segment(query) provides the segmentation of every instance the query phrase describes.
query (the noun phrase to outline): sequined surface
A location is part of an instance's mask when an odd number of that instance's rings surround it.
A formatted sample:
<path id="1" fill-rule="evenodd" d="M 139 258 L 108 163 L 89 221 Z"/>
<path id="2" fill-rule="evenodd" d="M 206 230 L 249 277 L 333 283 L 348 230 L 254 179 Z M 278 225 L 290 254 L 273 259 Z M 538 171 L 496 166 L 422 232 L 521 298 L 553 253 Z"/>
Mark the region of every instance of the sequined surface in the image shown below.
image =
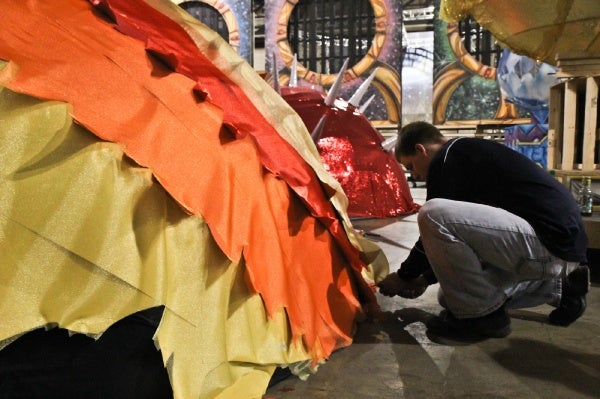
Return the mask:
<path id="1" fill-rule="evenodd" d="M 355 217 L 376 217 L 380 218 L 391 217 L 412 213 L 418 210 L 418 205 L 413 202 L 403 169 L 391 153 L 384 151 L 381 147 L 384 138 L 357 109 L 340 99 L 336 100 L 334 107 L 325 107 L 321 93 L 311 89 L 299 87 L 283 87 L 282 96 L 298 113 L 310 131 L 314 130 L 323 114 L 327 115 L 321 136 L 318 140 L 317 145 L 322 160 L 326 168 L 340 183 L 349 199 L 348 214 Z"/>

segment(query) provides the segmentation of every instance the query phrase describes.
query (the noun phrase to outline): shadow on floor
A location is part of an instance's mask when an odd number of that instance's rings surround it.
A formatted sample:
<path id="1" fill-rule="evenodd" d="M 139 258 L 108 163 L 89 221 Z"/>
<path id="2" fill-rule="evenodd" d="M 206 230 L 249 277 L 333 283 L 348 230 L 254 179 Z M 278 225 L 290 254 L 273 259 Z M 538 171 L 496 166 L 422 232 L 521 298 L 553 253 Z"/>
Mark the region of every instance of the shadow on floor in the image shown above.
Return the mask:
<path id="1" fill-rule="evenodd" d="M 491 354 L 492 358 L 500 365 L 515 375 L 531 377 L 538 380 L 561 384 L 570 389 L 595 398 L 600 391 L 600 355 L 596 353 L 575 352 L 553 344 L 532 339 L 509 339 L 509 347 Z"/>

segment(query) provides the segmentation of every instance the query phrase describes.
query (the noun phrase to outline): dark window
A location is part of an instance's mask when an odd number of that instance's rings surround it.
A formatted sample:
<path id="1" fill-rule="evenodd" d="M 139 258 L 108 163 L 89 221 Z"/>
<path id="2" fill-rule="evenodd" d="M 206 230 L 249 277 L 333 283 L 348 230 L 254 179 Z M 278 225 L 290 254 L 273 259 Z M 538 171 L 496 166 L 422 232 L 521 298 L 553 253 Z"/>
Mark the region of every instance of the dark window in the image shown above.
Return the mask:
<path id="1" fill-rule="evenodd" d="M 217 9 L 205 3 L 198 1 L 191 1 L 187 2 L 184 2 L 178 5 L 199 21 L 206 25 L 216 32 L 227 41 L 229 41 L 229 31 L 224 19 Z"/>
<path id="2" fill-rule="evenodd" d="M 502 52 L 502 49 L 490 32 L 483 29 L 473 18 L 467 18 L 459 22 L 459 31 L 466 50 L 481 63 L 492 67 L 496 67 Z"/>
<path id="3" fill-rule="evenodd" d="M 311 71 L 326 74 L 335 74 L 340 70 L 345 59 L 349 57 L 349 66 L 354 65 L 367 54 L 375 34 L 375 25 L 373 8 L 368 0 L 300 0 L 294 8 L 290 17 L 288 28 L 288 41 L 299 62 Z"/>

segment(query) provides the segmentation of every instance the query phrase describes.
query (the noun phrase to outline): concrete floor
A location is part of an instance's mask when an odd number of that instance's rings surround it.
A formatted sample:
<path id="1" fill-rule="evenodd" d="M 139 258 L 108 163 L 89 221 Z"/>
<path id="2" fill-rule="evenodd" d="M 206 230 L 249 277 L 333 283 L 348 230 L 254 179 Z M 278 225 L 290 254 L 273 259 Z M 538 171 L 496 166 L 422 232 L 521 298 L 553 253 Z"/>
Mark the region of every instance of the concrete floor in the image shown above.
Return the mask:
<path id="1" fill-rule="evenodd" d="M 477 342 L 442 341 L 428 337 L 423 321 L 439 312 L 441 308 L 437 302 L 437 285 L 430 287 L 422 297 L 414 300 L 378 296 L 385 318 L 381 320 L 360 322 L 352 346 L 337 351 L 306 382 L 291 376 L 272 386 L 263 397 L 271 399 L 300 399 L 327 398 L 334 399 L 471 398 L 566 398 L 600 398 L 600 287 L 594 275 L 586 313 L 568 329 L 547 324 L 547 315 L 553 308 L 546 305 L 534 308 L 511 311 L 513 333 L 504 339 L 493 339 Z M 404 217 L 383 220 L 369 219 L 353 221 L 356 228 L 380 235 L 371 238 L 380 245 L 388 257 L 391 270 L 397 270 L 418 237 L 416 214 Z M 424 202 L 425 188 L 412 189 L 414 201 Z"/>

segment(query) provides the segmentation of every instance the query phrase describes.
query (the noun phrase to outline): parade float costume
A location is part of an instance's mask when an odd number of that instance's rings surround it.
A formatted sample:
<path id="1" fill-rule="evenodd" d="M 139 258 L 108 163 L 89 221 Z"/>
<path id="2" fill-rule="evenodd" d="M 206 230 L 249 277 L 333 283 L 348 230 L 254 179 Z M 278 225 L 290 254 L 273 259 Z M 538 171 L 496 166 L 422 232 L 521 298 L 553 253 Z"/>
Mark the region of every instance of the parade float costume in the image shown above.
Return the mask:
<path id="1" fill-rule="evenodd" d="M 6 22 L 0 30 L 0 59 L 7 61 L 0 73 L 0 112 L 2 160 L 0 218 L 2 239 L 0 248 L 2 315 L 0 338 L 5 345 L 28 331 L 55 323 L 73 332 L 99 337 L 111 324 L 134 312 L 163 304 L 166 308 L 154 338 L 168 370 L 175 397 L 253 398 L 263 393 L 275 366 L 309 364 L 313 369 L 336 349 L 351 344 L 356 319 L 377 308 L 371 282 L 386 274 L 387 263 L 379 248 L 354 233 L 346 213 L 347 201 L 338 183 L 323 169 L 317 152 L 301 120 L 269 86 L 215 34 L 167 1 L 94 1 L 96 8 L 82 0 L 10 2 L 2 6 Z"/>

